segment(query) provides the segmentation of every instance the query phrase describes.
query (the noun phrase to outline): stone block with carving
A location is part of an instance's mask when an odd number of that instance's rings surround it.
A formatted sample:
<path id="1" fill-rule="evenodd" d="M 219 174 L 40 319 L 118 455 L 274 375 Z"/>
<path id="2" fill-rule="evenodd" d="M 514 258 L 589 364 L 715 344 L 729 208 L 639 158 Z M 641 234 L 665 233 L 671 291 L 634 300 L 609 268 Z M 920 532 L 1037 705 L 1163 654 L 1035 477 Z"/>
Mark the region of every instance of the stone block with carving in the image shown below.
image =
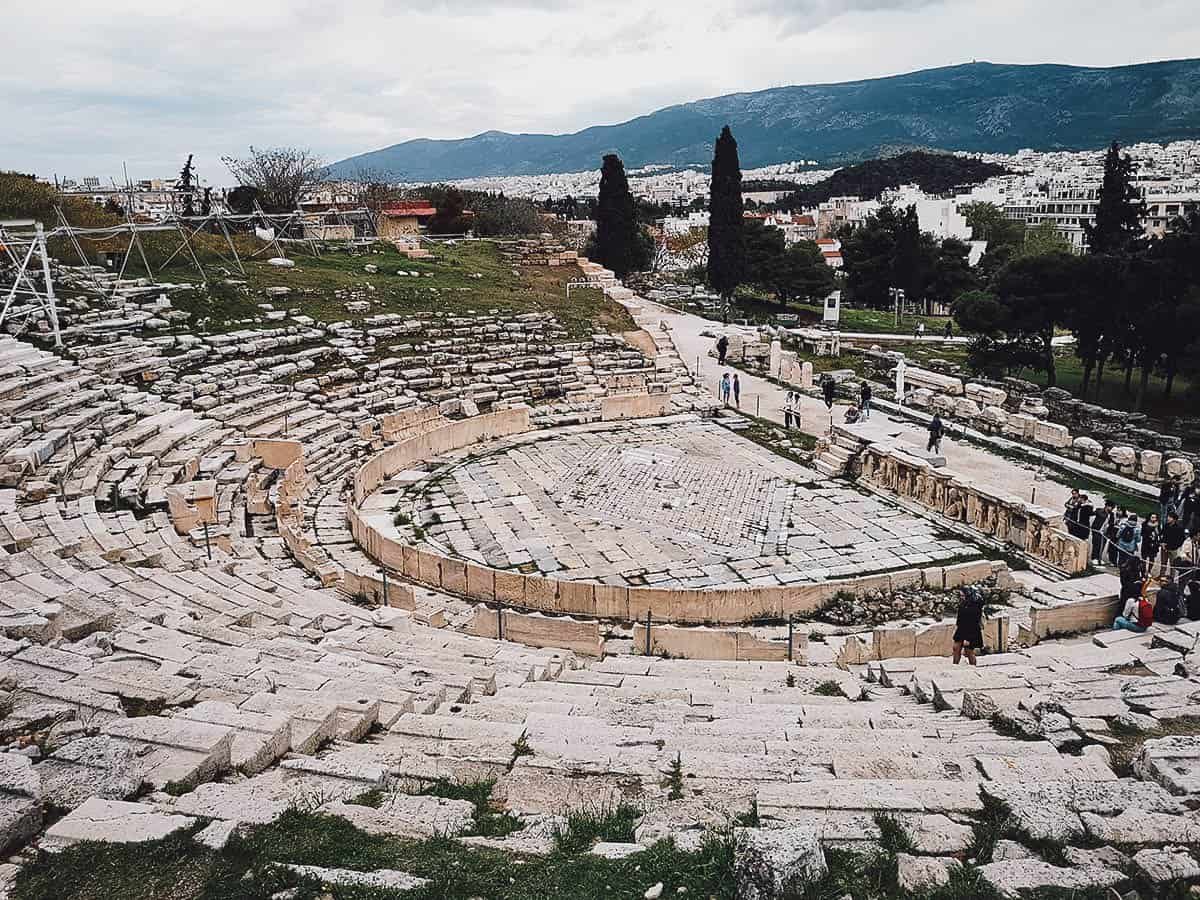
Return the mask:
<path id="1" fill-rule="evenodd" d="M 1070 433 L 1064 425 L 1042 421 L 1038 421 L 1035 426 L 1034 441 L 1055 448 L 1064 448 L 1070 446 L 1071 442 Z"/>
<path id="2" fill-rule="evenodd" d="M 1135 466 L 1137 459 L 1137 454 L 1134 448 L 1126 446 L 1114 446 L 1108 450 L 1108 458 L 1114 463 L 1122 468 Z"/>
<path id="3" fill-rule="evenodd" d="M 1008 422 L 1009 415 L 1001 406 L 988 406 L 980 413 L 980 419 L 985 424 L 1002 430 Z"/>
<path id="4" fill-rule="evenodd" d="M 1148 479 L 1154 479 L 1159 476 L 1162 466 L 1162 455 L 1160 452 L 1151 450 L 1142 450 L 1139 459 L 1139 472 L 1140 476 Z"/>
<path id="5" fill-rule="evenodd" d="M 1191 461 L 1185 458 L 1179 457 L 1167 459 L 1165 467 L 1165 472 L 1168 477 L 1180 479 L 1183 483 L 1191 483 L 1194 479 L 1194 467 Z"/>
<path id="6" fill-rule="evenodd" d="M 926 408 L 930 406 L 934 398 L 934 392 L 926 388 L 919 388 L 910 392 L 907 399 L 909 405 L 920 408 Z"/>
<path id="7" fill-rule="evenodd" d="M 1005 433 L 1021 439 L 1033 439 L 1038 420 L 1033 416 L 1023 413 L 1010 415 L 1004 429 Z"/>
<path id="8" fill-rule="evenodd" d="M 979 405 L 973 400 L 968 398 L 959 398 L 954 402 L 953 413 L 956 417 L 963 419 L 973 419 L 978 417 L 980 413 Z"/>
<path id="9" fill-rule="evenodd" d="M 1103 452 L 1103 447 L 1100 442 L 1092 438 L 1085 436 L 1081 436 L 1074 439 L 1073 444 L 1074 449 L 1086 457 L 1100 457 Z"/>
<path id="10" fill-rule="evenodd" d="M 1007 399 L 1007 392 L 1001 389 L 968 382 L 965 387 L 965 393 L 968 398 L 977 402 L 982 406 L 1003 406 Z"/>

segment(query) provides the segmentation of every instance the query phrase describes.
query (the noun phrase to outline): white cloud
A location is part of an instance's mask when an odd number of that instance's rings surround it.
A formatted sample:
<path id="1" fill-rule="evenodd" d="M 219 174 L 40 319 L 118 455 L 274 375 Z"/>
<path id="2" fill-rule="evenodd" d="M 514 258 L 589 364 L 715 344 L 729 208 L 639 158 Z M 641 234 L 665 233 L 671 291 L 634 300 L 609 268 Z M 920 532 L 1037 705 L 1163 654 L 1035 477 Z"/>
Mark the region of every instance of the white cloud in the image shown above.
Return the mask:
<path id="1" fill-rule="evenodd" d="M 1194 55 L 1200 36 L 1194 0 L 1148 0 L 1132 15 L 1126 6 L 1075 0 L 736 0 L 584 3 L 580 0 L 453 0 L 426 2 L 303 0 L 114 0 L 101 4 L 52 2 L 6 10 L 4 64 L 0 71 L 0 166 L 45 174 L 118 176 L 125 160 L 135 178 L 170 174 L 191 151 L 206 176 L 225 181 L 219 156 L 242 153 L 249 143 L 304 145 L 331 160 L 416 137 L 455 138 L 489 130 L 558 132 L 619 121 L 674 103 L 779 85 L 856 79 L 978 59 L 1108 65 Z"/>

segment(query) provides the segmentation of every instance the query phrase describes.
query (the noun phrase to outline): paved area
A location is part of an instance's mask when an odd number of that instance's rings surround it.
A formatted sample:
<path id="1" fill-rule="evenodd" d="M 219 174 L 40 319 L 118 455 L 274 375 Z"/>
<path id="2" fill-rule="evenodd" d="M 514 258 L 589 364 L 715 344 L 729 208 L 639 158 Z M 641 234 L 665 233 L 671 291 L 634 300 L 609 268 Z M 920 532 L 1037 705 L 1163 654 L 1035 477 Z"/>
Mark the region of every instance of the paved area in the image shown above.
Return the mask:
<path id="1" fill-rule="evenodd" d="M 1041 477 L 1033 466 L 994 454 L 948 435 L 942 442 L 942 453 L 950 470 L 998 492 L 1036 499 L 1038 504 L 1057 509 L 1062 508 L 1070 492 L 1068 487 Z M 700 384 L 717 397 L 717 386 L 723 371 L 736 371 L 732 366 L 718 367 L 716 360 L 707 355 L 714 345 L 714 339 L 703 332 L 715 333 L 723 328 L 719 324 L 691 314 L 680 313 L 647 301 L 643 312 L 658 315 L 670 328 L 681 358 Z M 781 424 L 786 390 L 765 379 L 745 372 L 738 372 L 742 385 L 740 409 Z M 894 419 L 876 411 L 867 422 L 851 427 L 854 431 L 876 439 L 885 437 L 900 444 L 924 450 L 927 443 L 927 431 L 918 424 L 899 419 Z M 832 416 L 820 399 L 802 395 L 800 429 L 818 437 L 828 433 Z M 847 404 L 839 402 L 833 406 L 832 420 L 843 423 Z M 744 329 L 749 335 L 754 329 Z"/>
<path id="2" fill-rule="evenodd" d="M 604 431 L 566 433 L 534 442 L 517 443 L 463 465 L 426 486 L 414 485 L 427 536 L 462 556 L 493 566 L 617 584 L 687 587 L 793 584 L 929 564 L 977 552 L 973 547 L 881 499 L 823 480 L 816 471 L 791 463 L 713 423 L 696 420 L 663 425 L 631 424 Z"/>

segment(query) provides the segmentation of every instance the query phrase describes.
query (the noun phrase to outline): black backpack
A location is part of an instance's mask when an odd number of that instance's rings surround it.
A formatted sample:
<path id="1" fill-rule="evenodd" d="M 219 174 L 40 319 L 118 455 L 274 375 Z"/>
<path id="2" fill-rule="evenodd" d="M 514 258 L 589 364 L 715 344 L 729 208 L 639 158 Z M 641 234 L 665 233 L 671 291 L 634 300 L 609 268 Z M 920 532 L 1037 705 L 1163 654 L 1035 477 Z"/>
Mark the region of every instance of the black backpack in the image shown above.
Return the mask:
<path id="1" fill-rule="evenodd" d="M 1182 613 L 1178 591 L 1173 587 L 1163 587 L 1159 592 L 1155 600 L 1154 621 L 1168 625 L 1174 625 L 1178 623 Z"/>
<path id="2" fill-rule="evenodd" d="M 1132 525 L 1126 524 L 1121 529 L 1118 535 L 1119 542 L 1128 543 L 1134 540 L 1135 536 L 1135 531 Z"/>

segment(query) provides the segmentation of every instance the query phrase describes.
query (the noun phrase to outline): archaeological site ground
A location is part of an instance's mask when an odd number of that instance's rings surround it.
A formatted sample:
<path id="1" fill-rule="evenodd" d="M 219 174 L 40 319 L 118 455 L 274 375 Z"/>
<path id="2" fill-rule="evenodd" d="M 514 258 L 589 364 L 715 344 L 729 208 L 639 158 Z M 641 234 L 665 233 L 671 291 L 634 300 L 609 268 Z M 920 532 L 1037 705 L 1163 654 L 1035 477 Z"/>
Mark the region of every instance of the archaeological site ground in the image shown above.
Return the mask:
<path id="1" fill-rule="evenodd" d="M 907 357 L 908 403 L 888 390 L 898 358 L 886 333 L 860 336 L 722 324 L 672 287 L 633 287 L 549 237 L 431 242 L 409 258 L 387 243 L 247 257 L 245 276 L 205 257 L 206 285 L 182 258 L 155 279 L 57 260 L 61 348 L 42 320 L 0 336 L 0 798 L 0 894 L 18 900 L 713 898 L 747 900 L 1193 897 L 1200 882 L 1200 692 L 1193 656 L 1200 621 L 1117 631 L 1119 579 L 1062 517 L 1072 487 L 1150 511 L 1165 477 L 1192 484 L 1195 457 L 1183 443 L 1038 385 L 967 380 L 921 355 Z M 965 587 L 983 598 L 979 665 L 953 664 L 951 646 Z M 864 377 L 878 385 L 870 418 L 846 421 Z M 927 427 L 936 411 L 950 424 L 940 455 L 926 452 Z M 724 373 L 739 374 L 737 403 L 717 394 Z M 832 409 L 821 400 L 821 374 L 836 380 Z"/>

